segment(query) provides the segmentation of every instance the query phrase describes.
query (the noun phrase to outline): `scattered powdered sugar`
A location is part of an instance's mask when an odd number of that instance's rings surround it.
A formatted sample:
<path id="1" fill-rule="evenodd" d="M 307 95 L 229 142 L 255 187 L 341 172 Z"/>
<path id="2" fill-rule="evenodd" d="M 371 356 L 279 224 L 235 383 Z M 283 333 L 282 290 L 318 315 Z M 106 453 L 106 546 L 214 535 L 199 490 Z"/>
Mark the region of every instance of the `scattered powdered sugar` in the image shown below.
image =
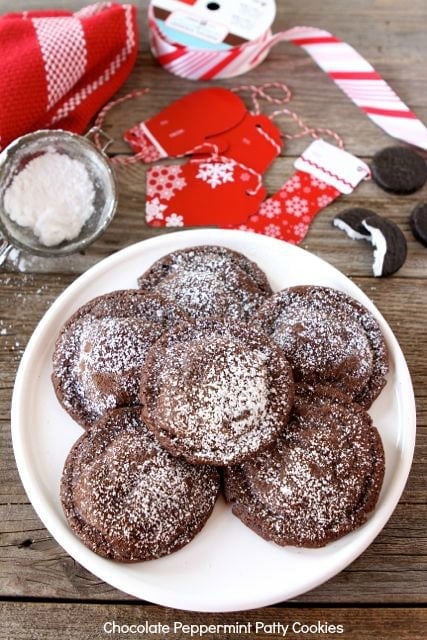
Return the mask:
<path id="1" fill-rule="evenodd" d="M 21 226 L 30 228 L 44 246 L 54 246 L 65 240 L 71 240 L 78 236 L 84 224 L 93 213 L 95 192 L 93 184 L 85 165 L 80 161 L 54 151 L 49 151 L 30 160 L 25 166 L 13 179 L 4 196 L 5 211 L 11 219 Z"/>
<path id="2" fill-rule="evenodd" d="M 149 348 L 165 330 L 184 318 L 185 314 L 174 305 L 166 302 L 158 296 L 146 294 L 138 290 L 112 292 L 100 297 L 83 306 L 66 324 L 57 341 L 53 359 L 54 374 L 53 379 L 57 393 L 66 410 L 85 426 L 98 418 L 107 410 L 118 406 L 139 404 L 140 371 Z"/>
<path id="3" fill-rule="evenodd" d="M 384 377 L 388 370 L 387 354 L 384 340 L 377 322 L 369 311 L 359 303 L 342 292 L 325 287 L 301 286 L 284 290 L 272 296 L 262 307 L 255 316 L 254 325 L 264 329 L 284 350 L 292 365 L 297 380 L 311 382 L 332 383 L 351 394 L 356 400 L 365 406 L 369 406 L 385 384 Z"/>
<path id="4" fill-rule="evenodd" d="M 251 334 L 244 325 L 230 326 L 213 320 L 168 335 L 153 347 L 148 355 L 141 385 L 141 392 L 147 424 L 159 437 L 163 444 L 173 452 L 181 454 L 193 461 L 224 465 L 244 458 L 270 443 L 286 423 L 293 399 L 293 388 L 290 367 L 281 353 L 267 337 L 255 332 Z"/>
<path id="5" fill-rule="evenodd" d="M 119 404 L 133 404 L 138 400 L 139 388 L 139 370 L 142 366 L 148 349 L 156 335 L 161 336 L 161 330 L 143 320 L 136 318 L 108 318 L 87 320 L 82 323 L 79 339 L 79 348 L 73 372 L 74 377 L 78 381 L 76 388 L 80 396 L 85 399 L 90 410 L 99 415 Z"/>
<path id="6" fill-rule="evenodd" d="M 123 409 L 107 414 L 103 424 L 96 425 L 75 446 L 63 475 L 62 494 L 64 507 L 74 529 L 77 525 L 88 546 L 97 546 L 97 551 L 109 557 L 132 560 L 162 556 L 189 541 L 202 526 L 212 509 L 219 490 L 219 478 L 215 469 L 193 466 L 168 454 L 156 441 L 141 422 L 138 409 Z"/>
<path id="7" fill-rule="evenodd" d="M 268 283 L 259 268 L 241 255 L 238 260 L 236 254 L 221 247 L 211 247 L 207 246 L 173 253 L 156 263 L 144 274 L 139 279 L 139 286 L 146 290 L 154 290 L 185 309 L 190 315 L 196 318 L 212 316 L 228 316 L 237 319 L 249 318 L 271 292 Z"/>
<path id="8" fill-rule="evenodd" d="M 79 365 L 80 371 L 84 369 L 91 372 L 100 372 L 121 374 L 128 370 L 142 365 L 148 344 L 151 340 L 147 334 L 152 327 L 147 326 L 147 322 L 137 318 L 114 318 L 108 317 L 100 320 L 92 320 L 83 324 L 80 340 L 80 352 Z"/>
<path id="9" fill-rule="evenodd" d="M 369 380 L 372 370 L 373 355 L 368 337 L 357 321 L 347 317 L 345 324 L 332 308 L 326 310 L 313 308 L 313 305 L 299 302 L 283 308 L 276 320 L 272 338 L 282 347 L 292 363 L 300 379 L 318 379 L 321 371 L 326 380 L 335 378 L 347 383 L 350 388 L 354 385 L 361 387 Z"/>
<path id="10" fill-rule="evenodd" d="M 300 544 L 306 546 L 319 546 L 346 533 L 362 523 L 375 505 L 382 482 L 384 459 L 380 438 L 367 413 L 351 405 L 346 406 L 337 402 L 314 402 L 313 406 L 305 407 L 304 416 L 297 414 L 280 437 L 275 448 L 231 471 L 228 478 L 237 508 L 249 524 L 255 521 L 266 536 L 281 544 Z"/>
<path id="11" fill-rule="evenodd" d="M 160 375 L 161 403 L 162 419 L 168 419 L 174 423 L 174 429 L 186 439 L 190 433 L 200 435 L 214 442 L 217 448 L 227 448 L 227 442 L 230 437 L 242 435 L 257 427 L 258 423 L 265 419 L 268 404 L 269 384 L 268 370 L 264 365 L 267 358 L 262 352 L 243 351 L 236 349 L 236 345 L 220 338 L 209 344 L 191 345 L 183 350 L 182 345 L 175 345 L 165 351 L 164 358 L 169 364 Z M 192 347 L 197 349 L 195 354 L 197 371 L 194 371 L 194 361 L 191 357 Z M 203 435 L 200 431 L 201 425 L 207 427 L 208 433 Z M 177 387 L 170 393 L 170 386 Z M 175 386 L 173 380 L 180 381 Z"/>

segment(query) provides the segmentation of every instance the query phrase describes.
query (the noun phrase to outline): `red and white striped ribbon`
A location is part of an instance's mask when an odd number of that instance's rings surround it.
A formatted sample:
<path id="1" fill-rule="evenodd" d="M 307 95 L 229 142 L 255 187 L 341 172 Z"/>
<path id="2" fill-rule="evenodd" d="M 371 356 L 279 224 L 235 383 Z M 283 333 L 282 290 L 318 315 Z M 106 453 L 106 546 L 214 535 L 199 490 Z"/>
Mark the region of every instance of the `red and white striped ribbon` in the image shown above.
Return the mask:
<path id="1" fill-rule="evenodd" d="M 232 77 L 248 71 L 262 62 L 272 47 L 280 41 L 288 41 L 304 49 L 313 59 L 321 69 L 327 73 L 347 96 L 376 124 L 391 136 L 421 148 L 427 150 L 427 128 L 398 96 L 368 62 L 351 46 L 337 38 L 327 31 L 311 27 L 296 27 L 273 35 L 269 30 L 256 40 L 224 50 L 204 50 L 196 49 L 168 40 L 156 23 L 151 5 L 149 11 L 150 43 L 153 54 L 162 66 L 175 75 L 195 80 L 206 80 Z"/>

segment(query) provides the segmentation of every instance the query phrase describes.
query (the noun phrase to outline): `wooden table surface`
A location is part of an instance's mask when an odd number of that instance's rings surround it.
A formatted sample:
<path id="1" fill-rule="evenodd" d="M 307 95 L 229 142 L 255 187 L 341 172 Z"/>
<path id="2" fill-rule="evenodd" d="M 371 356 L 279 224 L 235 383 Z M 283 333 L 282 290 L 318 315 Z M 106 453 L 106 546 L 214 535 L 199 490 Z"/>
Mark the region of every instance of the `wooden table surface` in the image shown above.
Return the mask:
<path id="1" fill-rule="evenodd" d="M 16 469 L 10 435 L 10 402 L 17 366 L 32 331 L 51 303 L 79 274 L 107 255 L 132 243 L 160 233 L 144 226 L 144 166 L 134 165 L 118 171 L 120 198 L 117 215 L 107 232 L 85 254 L 55 261 L 13 253 L 0 276 L 0 376 L 1 461 L 0 466 L 0 638 L 89 639 L 107 637 L 102 628 L 103 622 L 114 619 L 123 623 L 183 621 L 193 623 L 316 621 L 345 625 L 344 638 L 425 638 L 427 585 L 426 494 L 425 479 L 427 408 L 426 324 L 427 308 L 427 249 L 413 239 L 407 220 L 413 205 L 427 198 L 427 188 L 409 197 L 388 195 L 372 182 L 363 183 L 354 193 L 328 207 L 316 220 L 302 245 L 344 272 L 373 300 L 393 329 L 402 347 L 411 372 L 417 401 L 418 421 L 415 458 L 407 486 L 393 516 L 370 547 L 346 569 L 325 584 L 287 603 L 257 611 L 234 614 L 191 614 L 142 603 L 97 579 L 72 559 L 48 533 L 29 502 Z M 369 60 L 420 118 L 427 122 L 427 41 L 424 33 L 427 22 L 427 3 L 423 0 L 355 0 L 351 3 L 332 0 L 280 0 L 275 30 L 303 24 L 325 28 L 355 47 Z M 303 52 L 289 44 L 279 44 L 260 67 L 242 78 L 219 83 L 225 86 L 270 81 L 286 81 L 295 93 L 291 107 L 316 127 L 332 127 L 344 137 L 348 150 L 368 161 L 380 149 L 394 141 L 369 121 Z M 146 1 L 139 4 L 140 50 L 136 67 L 120 93 L 141 87 L 150 87 L 150 96 L 124 104 L 109 114 L 106 129 L 116 141 L 111 152 L 129 152 L 120 138 L 125 128 L 155 112 L 175 98 L 197 88 L 195 84 L 170 75 L 153 61 L 147 48 Z M 366 243 L 353 243 L 330 225 L 334 215 L 347 206 L 369 207 L 397 222 L 406 235 L 409 250 L 406 263 L 397 274 L 384 280 L 371 277 L 372 252 Z M 290 142 L 265 179 L 270 193 L 276 190 L 290 173 L 293 161 L 309 141 L 297 140 Z M 85 3 L 49 0 L 2 0 L 0 11 L 61 5 L 74 10 Z M 180 632 L 168 635 L 154 633 L 147 638 L 190 637 Z M 266 631 L 256 637 L 282 637 Z M 295 635 L 288 631 L 288 637 L 318 637 L 322 635 Z M 293 125 L 283 120 L 283 129 L 290 132 Z M 204 637 L 237 637 L 220 633 Z M 120 634 L 122 638 L 143 636 Z"/>

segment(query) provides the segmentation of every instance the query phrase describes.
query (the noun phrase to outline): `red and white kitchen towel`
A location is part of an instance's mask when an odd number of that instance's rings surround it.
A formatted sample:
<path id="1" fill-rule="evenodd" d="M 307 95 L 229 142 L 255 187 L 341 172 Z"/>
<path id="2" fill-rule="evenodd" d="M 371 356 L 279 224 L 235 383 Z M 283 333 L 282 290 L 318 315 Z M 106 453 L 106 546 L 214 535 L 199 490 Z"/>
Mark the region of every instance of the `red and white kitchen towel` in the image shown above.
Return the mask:
<path id="1" fill-rule="evenodd" d="M 74 13 L 67 11 L 26 11 L 19 13 L 10 13 L 0 17 L 0 39 L 1 45 L 0 68 L 0 150 L 17 137 L 33 130 L 50 127 L 64 128 L 79 133 L 84 132 L 92 118 L 121 86 L 133 68 L 136 59 L 138 43 L 136 19 L 136 7 L 129 4 L 102 2 L 85 7 Z"/>

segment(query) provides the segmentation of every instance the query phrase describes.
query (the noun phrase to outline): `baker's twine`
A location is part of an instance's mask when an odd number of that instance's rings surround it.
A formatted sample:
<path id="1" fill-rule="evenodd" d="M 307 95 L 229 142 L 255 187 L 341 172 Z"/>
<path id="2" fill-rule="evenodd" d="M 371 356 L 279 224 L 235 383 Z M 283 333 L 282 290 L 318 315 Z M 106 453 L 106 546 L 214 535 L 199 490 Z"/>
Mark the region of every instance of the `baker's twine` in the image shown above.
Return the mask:
<path id="1" fill-rule="evenodd" d="M 269 82 L 261 85 L 240 85 L 230 89 L 236 93 L 244 93 L 249 92 L 253 105 L 252 114 L 257 115 L 262 114 L 260 102 L 262 100 L 270 104 L 277 105 L 287 104 L 292 98 L 292 92 L 286 84 L 281 82 Z M 314 139 L 318 139 L 325 135 L 332 137 L 340 149 L 344 149 L 344 143 L 341 137 L 334 131 L 328 128 L 316 128 L 307 125 L 298 113 L 284 107 L 271 112 L 268 116 L 272 121 L 282 115 L 289 116 L 298 126 L 300 130 L 292 134 L 281 132 L 281 137 L 288 140 L 309 136 Z M 117 99 L 109 101 L 99 112 L 95 121 L 94 144 L 100 151 L 104 152 L 104 147 L 101 141 L 101 137 L 107 114 L 116 106 L 125 102 L 144 95 L 151 91 L 147 88 L 134 90 Z M 206 152 L 206 147 L 211 146 L 212 152 L 211 159 L 223 162 L 228 162 L 232 161 L 235 165 L 256 176 L 258 180 L 258 185 L 253 193 L 258 191 L 262 183 L 262 176 L 249 167 L 230 158 L 219 155 L 216 146 L 210 143 L 205 143 L 190 150 L 178 157 L 182 157 L 199 152 Z M 141 151 L 131 155 L 117 155 L 107 157 L 112 165 L 130 165 L 143 160 L 144 152 Z M 260 128 L 260 133 L 275 147 L 278 153 L 281 149 L 275 140 Z M 268 92 L 271 88 L 282 92 L 283 96 L 276 97 Z M 206 161 L 206 158 L 201 159 L 195 158 L 196 162 Z"/>

